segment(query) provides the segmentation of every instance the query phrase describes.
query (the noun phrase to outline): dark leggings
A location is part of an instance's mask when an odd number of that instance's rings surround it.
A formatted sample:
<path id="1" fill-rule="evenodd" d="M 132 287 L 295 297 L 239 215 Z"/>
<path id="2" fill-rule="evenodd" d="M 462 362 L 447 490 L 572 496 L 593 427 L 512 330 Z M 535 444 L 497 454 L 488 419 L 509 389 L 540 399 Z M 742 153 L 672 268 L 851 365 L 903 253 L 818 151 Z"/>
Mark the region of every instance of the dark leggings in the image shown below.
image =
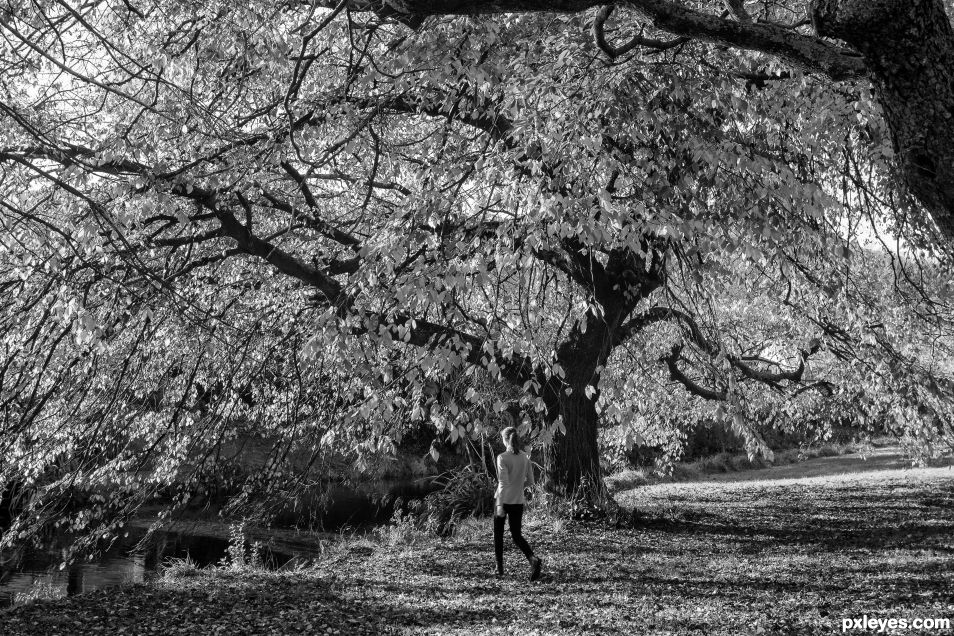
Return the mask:
<path id="1" fill-rule="evenodd" d="M 503 504 L 504 517 L 494 516 L 494 542 L 496 561 L 498 570 L 503 571 L 503 539 L 505 519 L 509 519 L 510 530 L 514 542 L 529 560 L 534 556 L 531 547 L 521 534 L 521 529 L 524 504 Z"/>

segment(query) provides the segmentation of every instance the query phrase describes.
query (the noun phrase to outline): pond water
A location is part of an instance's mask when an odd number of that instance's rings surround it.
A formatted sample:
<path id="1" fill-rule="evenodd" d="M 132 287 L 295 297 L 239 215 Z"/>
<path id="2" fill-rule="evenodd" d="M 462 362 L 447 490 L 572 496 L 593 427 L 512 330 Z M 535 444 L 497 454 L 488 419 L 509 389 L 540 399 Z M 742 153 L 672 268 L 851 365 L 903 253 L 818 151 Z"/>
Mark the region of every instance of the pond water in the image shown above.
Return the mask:
<path id="1" fill-rule="evenodd" d="M 26 550 L 16 557 L 0 561 L 0 607 L 6 607 L 35 598 L 57 598 L 117 585 L 143 582 L 156 575 L 161 564 L 171 558 L 189 558 L 199 566 L 217 564 L 226 556 L 228 541 L 220 538 L 168 532 L 157 532 L 141 546 L 145 530 L 131 530 L 127 536 L 119 538 L 108 551 L 92 561 L 77 562 L 62 569 L 58 568 L 62 555 L 56 550 Z M 291 555 L 269 552 L 264 555 L 265 566 L 277 567 L 291 560 Z"/>
<path id="2" fill-rule="evenodd" d="M 116 540 L 109 550 L 90 561 L 78 562 L 61 569 L 62 555 L 58 549 L 27 550 L 12 557 L 0 553 L 0 609 L 35 598 L 56 598 L 118 585 L 143 582 L 155 575 L 167 559 L 188 557 L 200 567 L 222 562 L 228 550 L 228 539 L 198 531 L 180 532 L 156 532 L 142 545 L 145 529 L 130 528 L 126 535 Z M 420 497 L 434 489 L 428 480 L 370 483 L 360 490 L 340 486 L 330 490 L 330 500 L 321 507 L 316 519 L 324 530 L 334 533 L 346 528 L 352 531 L 366 529 L 388 521 L 394 511 L 394 497 Z M 265 547 L 261 556 L 266 567 L 279 567 L 298 555 L 307 559 L 316 556 L 310 548 L 289 542 L 279 542 L 278 549 Z M 299 509 L 282 520 L 288 527 L 309 514 Z M 391 496 L 386 503 L 380 498 L 386 494 Z"/>

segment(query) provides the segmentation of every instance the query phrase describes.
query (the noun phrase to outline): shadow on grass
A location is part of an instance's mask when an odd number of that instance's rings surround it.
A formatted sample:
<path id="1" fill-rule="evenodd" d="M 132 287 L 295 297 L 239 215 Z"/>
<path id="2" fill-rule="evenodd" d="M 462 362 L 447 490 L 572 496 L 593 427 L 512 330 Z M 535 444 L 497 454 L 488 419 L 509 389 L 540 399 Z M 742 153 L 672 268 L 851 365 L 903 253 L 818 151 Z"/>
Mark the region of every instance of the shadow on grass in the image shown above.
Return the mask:
<path id="1" fill-rule="evenodd" d="M 325 634 L 467 634 L 488 633 L 595 634 L 813 634 L 837 632 L 841 618 L 879 611 L 911 616 L 944 616 L 954 587 L 954 484 L 950 481 L 909 484 L 872 480 L 846 487 L 746 486 L 684 497 L 662 512 L 640 515 L 632 527 L 566 523 L 558 534 L 541 524 L 527 536 L 545 561 L 545 580 L 534 585 L 525 580 L 525 561 L 507 541 L 508 578 L 492 578 L 493 551 L 489 528 L 486 537 L 357 550 L 312 572 L 284 578 L 261 575 L 198 578 L 180 585 L 89 594 L 18 610 L 0 618 L 0 631 L 6 634 L 132 633 Z"/>
<path id="2" fill-rule="evenodd" d="M 774 550 L 785 544 L 813 545 L 823 550 L 858 549 L 881 550 L 921 544 L 939 551 L 954 552 L 954 487 L 942 484 L 925 487 L 927 491 L 915 492 L 889 484 L 867 488 L 841 488 L 824 492 L 821 498 L 817 490 L 806 491 L 783 487 L 767 488 L 750 491 L 747 499 L 737 495 L 733 501 L 725 496 L 683 499 L 662 514 L 658 511 L 637 515 L 633 528 L 674 535 L 727 537 L 746 540 L 749 550 Z"/>

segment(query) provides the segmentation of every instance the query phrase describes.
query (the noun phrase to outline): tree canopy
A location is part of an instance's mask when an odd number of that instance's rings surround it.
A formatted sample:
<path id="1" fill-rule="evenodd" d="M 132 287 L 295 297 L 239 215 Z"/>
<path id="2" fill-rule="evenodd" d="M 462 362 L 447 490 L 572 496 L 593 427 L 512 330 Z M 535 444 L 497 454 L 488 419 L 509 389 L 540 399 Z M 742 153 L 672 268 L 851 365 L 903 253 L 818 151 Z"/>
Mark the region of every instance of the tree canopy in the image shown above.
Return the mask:
<path id="1" fill-rule="evenodd" d="M 19 479 L 44 487 L 8 539 L 62 514 L 65 492 L 78 487 L 109 489 L 74 526 L 109 532 L 156 490 L 173 488 L 177 504 L 193 495 L 191 483 L 223 445 L 249 432 L 281 439 L 269 466 L 276 477 L 291 446 L 363 455 L 389 451 L 411 422 L 426 420 L 451 440 L 492 431 L 495 417 L 517 404 L 528 431 L 543 445 L 551 487 L 568 495 L 600 477 L 598 432 L 613 423 L 622 446 L 677 430 L 681 418 L 725 421 L 760 450 L 759 425 L 821 426 L 843 417 L 910 437 L 922 449 L 950 448 L 952 424 L 950 153 L 950 101 L 938 90 L 910 92 L 901 113 L 899 75 L 852 25 L 872 18 L 850 2 L 813 2 L 809 22 L 803 3 L 713 3 L 637 2 L 601 8 L 595 3 L 474 2 L 198 3 L 133 1 L 14 3 L 1 17 L 0 81 L 0 285 L 9 301 L 2 310 L 0 484 Z M 951 26 L 939 2 L 869 3 L 882 19 L 903 4 L 931 19 L 940 56 Z M 879 36 L 926 47 L 895 24 Z"/>

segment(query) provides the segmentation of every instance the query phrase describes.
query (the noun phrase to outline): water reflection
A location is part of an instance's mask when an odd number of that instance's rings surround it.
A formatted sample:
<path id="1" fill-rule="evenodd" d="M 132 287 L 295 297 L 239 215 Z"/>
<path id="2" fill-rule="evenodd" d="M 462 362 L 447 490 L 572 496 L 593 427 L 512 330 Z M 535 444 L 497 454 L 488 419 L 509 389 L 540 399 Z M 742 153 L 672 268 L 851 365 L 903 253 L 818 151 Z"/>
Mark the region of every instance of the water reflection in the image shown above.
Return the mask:
<path id="1" fill-rule="evenodd" d="M 126 536 L 118 539 L 108 551 L 92 562 L 78 562 L 59 571 L 62 556 L 59 550 L 28 550 L 13 556 L 0 553 L 0 608 L 35 598 L 57 598 L 117 585 L 143 582 L 153 575 L 166 558 L 189 558 L 198 565 L 203 566 L 221 562 L 227 553 L 228 541 L 221 538 L 183 532 L 156 532 L 143 547 L 138 545 L 145 535 L 145 530 L 130 530 Z M 290 527 L 298 525 L 304 519 L 312 519 L 318 527 L 334 532 L 344 528 L 365 530 L 391 519 L 397 499 L 421 497 L 434 490 L 433 482 L 427 478 L 409 481 L 385 481 L 366 484 L 359 488 L 332 486 L 326 493 L 328 500 L 314 501 L 310 510 L 305 501 L 304 508 L 291 508 L 275 522 Z M 287 540 L 279 543 L 278 551 L 265 548 L 261 557 L 266 567 L 280 567 L 293 556 L 314 557 L 314 547 Z"/>
<path id="2" fill-rule="evenodd" d="M 155 573 L 162 562 L 169 558 L 189 558 L 200 566 L 209 565 L 223 560 L 228 545 L 227 541 L 218 538 L 177 533 L 157 533 L 142 546 L 138 545 L 146 533 L 137 530 L 117 540 L 109 550 L 94 561 L 78 562 L 59 570 L 60 556 L 57 550 L 26 550 L 15 557 L 7 556 L 5 561 L 0 559 L 0 608 L 38 598 L 58 598 L 111 586 L 143 582 Z M 288 559 L 272 553 L 265 561 L 278 564 Z"/>

